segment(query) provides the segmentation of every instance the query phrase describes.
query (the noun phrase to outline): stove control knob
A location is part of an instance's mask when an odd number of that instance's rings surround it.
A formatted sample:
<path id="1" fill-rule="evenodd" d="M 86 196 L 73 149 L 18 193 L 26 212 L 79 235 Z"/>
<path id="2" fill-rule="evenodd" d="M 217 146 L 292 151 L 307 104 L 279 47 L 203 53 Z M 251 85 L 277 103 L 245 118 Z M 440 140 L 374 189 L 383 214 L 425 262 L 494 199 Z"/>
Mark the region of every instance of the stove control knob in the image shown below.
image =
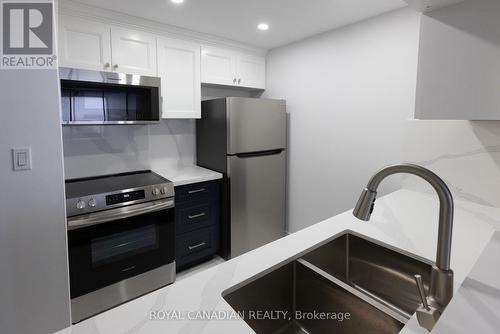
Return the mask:
<path id="1" fill-rule="evenodd" d="M 158 196 L 160 193 L 160 189 L 157 188 L 153 188 L 152 194 L 155 196 Z"/>
<path id="2" fill-rule="evenodd" d="M 83 200 L 79 200 L 76 205 L 77 209 L 81 210 L 85 208 L 86 204 Z"/>
<path id="3" fill-rule="evenodd" d="M 161 192 L 161 193 L 165 195 L 167 192 L 167 188 L 166 186 L 162 187 Z"/>
<path id="4" fill-rule="evenodd" d="M 91 198 L 88 203 L 89 207 L 93 207 L 92 208 L 96 207 L 96 200 L 93 198 Z"/>

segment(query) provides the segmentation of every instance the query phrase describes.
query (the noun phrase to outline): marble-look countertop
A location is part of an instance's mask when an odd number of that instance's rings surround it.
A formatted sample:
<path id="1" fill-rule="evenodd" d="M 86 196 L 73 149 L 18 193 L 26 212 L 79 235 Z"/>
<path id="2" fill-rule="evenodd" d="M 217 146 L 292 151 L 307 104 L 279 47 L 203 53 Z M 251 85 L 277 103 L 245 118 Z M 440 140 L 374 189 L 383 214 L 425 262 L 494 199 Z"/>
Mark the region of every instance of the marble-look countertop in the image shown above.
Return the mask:
<path id="1" fill-rule="evenodd" d="M 162 176 L 168 179 L 174 183 L 174 186 L 179 186 L 208 181 L 214 180 L 222 178 L 222 174 L 209 169 L 204 168 L 194 165 L 183 165 L 174 167 L 173 166 L 161 168 L 154 168 L 153 171 Z"/>
<path id="2" fill-rule="evenodd" d="M 143 334 L 172 333 L 196 334 L 201 333 L 227 334 L 253 333 L 252 329 L 242 320 L 150 320 L 150 312 L 175 310 L 181 313 L 191 311 L 233 311 L 221 296 L 225 290 L 262 272 L 279 265 L 291 257 L 339 235 L 349 230 L 433 261 L 436 253 L 438 210 L 438 201 L 435 195 L 404 189 L 378 199 L 371 221 L 367 223 L 359 221 L 348 211 L 238 257 L 201 272 L 161 289 L 96 316 L 59 332 L 59 334 L 112 334 L 139 333 Z M 455 292 L 459 289 L 495 232 L 492 223 L 500 221 L 500 209 L 485 206 L 467 201 L 456 201 L 451 266 L 455 273 Z M 419 327 L 414 315 L 400 333 L 428 333 Z M 491 319 L 497 316 L 491 311 L 486 314 L 472 313 L 467 320 L 472 329 L 475 324 L 484 320 L 481 315 Z M 487 274 L 489 265 L 498 258 L 486 259 L 482 272 Z M 463 301 L 459 290 L 457 304 L 468 303 L 468 297 Z M 441 319 L 446 319 L 446 312 Z M 497 288 L 500 281 L 496 280 Z"/>

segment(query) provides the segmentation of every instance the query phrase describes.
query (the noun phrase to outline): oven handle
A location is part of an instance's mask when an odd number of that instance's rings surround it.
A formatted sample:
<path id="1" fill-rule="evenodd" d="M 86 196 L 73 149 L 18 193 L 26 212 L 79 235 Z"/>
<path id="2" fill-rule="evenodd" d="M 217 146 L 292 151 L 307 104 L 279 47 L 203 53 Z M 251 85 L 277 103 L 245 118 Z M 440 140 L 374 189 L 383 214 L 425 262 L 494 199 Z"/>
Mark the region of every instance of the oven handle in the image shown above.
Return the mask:
<path id="1" fill-rule="evenodd" d="M 112 209 L 87 215 L 68 218 L 67 222 L 68 226 L 68 230 L 73 230 L 82 228 L 101 224 L 112 221 L 135 216 L 154 212 L 171 208 L 175 206 L 173 199 L 168 199 L 166 200 L 162 200 L 134 205 L 130 206 Z"/>

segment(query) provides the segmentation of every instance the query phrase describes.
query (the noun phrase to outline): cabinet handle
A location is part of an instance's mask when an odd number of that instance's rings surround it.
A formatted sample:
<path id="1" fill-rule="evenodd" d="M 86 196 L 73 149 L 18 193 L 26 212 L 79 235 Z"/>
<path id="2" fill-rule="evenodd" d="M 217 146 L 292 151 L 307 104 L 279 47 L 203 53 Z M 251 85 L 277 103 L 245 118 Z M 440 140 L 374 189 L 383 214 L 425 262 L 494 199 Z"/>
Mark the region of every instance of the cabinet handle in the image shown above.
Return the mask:
<path id="1" fill-rule="evenodd" d="M 236 84 L 237 80 L 235 77 L 233 80 L 233 84 Z"/>
<path id="2" fill-rule="evenodd" d="M 238 79 L 238 84 L 241 84 L 241 79 L 242 78 Z"/>
<path id="3" fill-rule="evenodd" d="M 192 194 L 202 192 L 206 190 L 205 188 L 200 188 L 200 189 L 188 191 L 188 194 Z"/>
<path id="4" fill-rule="evenodd" d="M 195 249 L 203 246 L 206 245 L 206 242 L 203 242 L 192 246 L 188 246 L 189 251 L 190 250 L 194 250 Z"/>
<path id="5" fill-rule="evenodd" d="M 193 219 L 202 217 L 206 215 L 206 213 L 204 212 L 201 213 L 193 215 L 188 215 L 188 219 Z"/>
<path id="6" fill-rule="evenodd" d="M 110 67 L 110 63 L 108 62 L 104 64 L 104 68 L 109 68 Z"/>

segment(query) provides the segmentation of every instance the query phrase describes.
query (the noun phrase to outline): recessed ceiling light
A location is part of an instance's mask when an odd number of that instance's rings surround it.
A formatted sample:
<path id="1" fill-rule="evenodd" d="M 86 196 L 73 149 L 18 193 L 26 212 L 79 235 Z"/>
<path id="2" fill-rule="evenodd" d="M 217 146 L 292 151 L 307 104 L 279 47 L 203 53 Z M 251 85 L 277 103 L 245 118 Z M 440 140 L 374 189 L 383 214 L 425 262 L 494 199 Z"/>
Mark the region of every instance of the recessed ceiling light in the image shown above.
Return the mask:
<path id="1" fill-rule="evenodd" d="M 172 3 L 179 4 L 181 4 L 185 1 L 183 0 L 171 0 Z"/>
<path id="2" fill-rule="evenodd" d="M 262 23 L 258 24 L 257 28 L 262 31 L 265 31 L 269 29 L 269 25 L 266 23 Z"/>

